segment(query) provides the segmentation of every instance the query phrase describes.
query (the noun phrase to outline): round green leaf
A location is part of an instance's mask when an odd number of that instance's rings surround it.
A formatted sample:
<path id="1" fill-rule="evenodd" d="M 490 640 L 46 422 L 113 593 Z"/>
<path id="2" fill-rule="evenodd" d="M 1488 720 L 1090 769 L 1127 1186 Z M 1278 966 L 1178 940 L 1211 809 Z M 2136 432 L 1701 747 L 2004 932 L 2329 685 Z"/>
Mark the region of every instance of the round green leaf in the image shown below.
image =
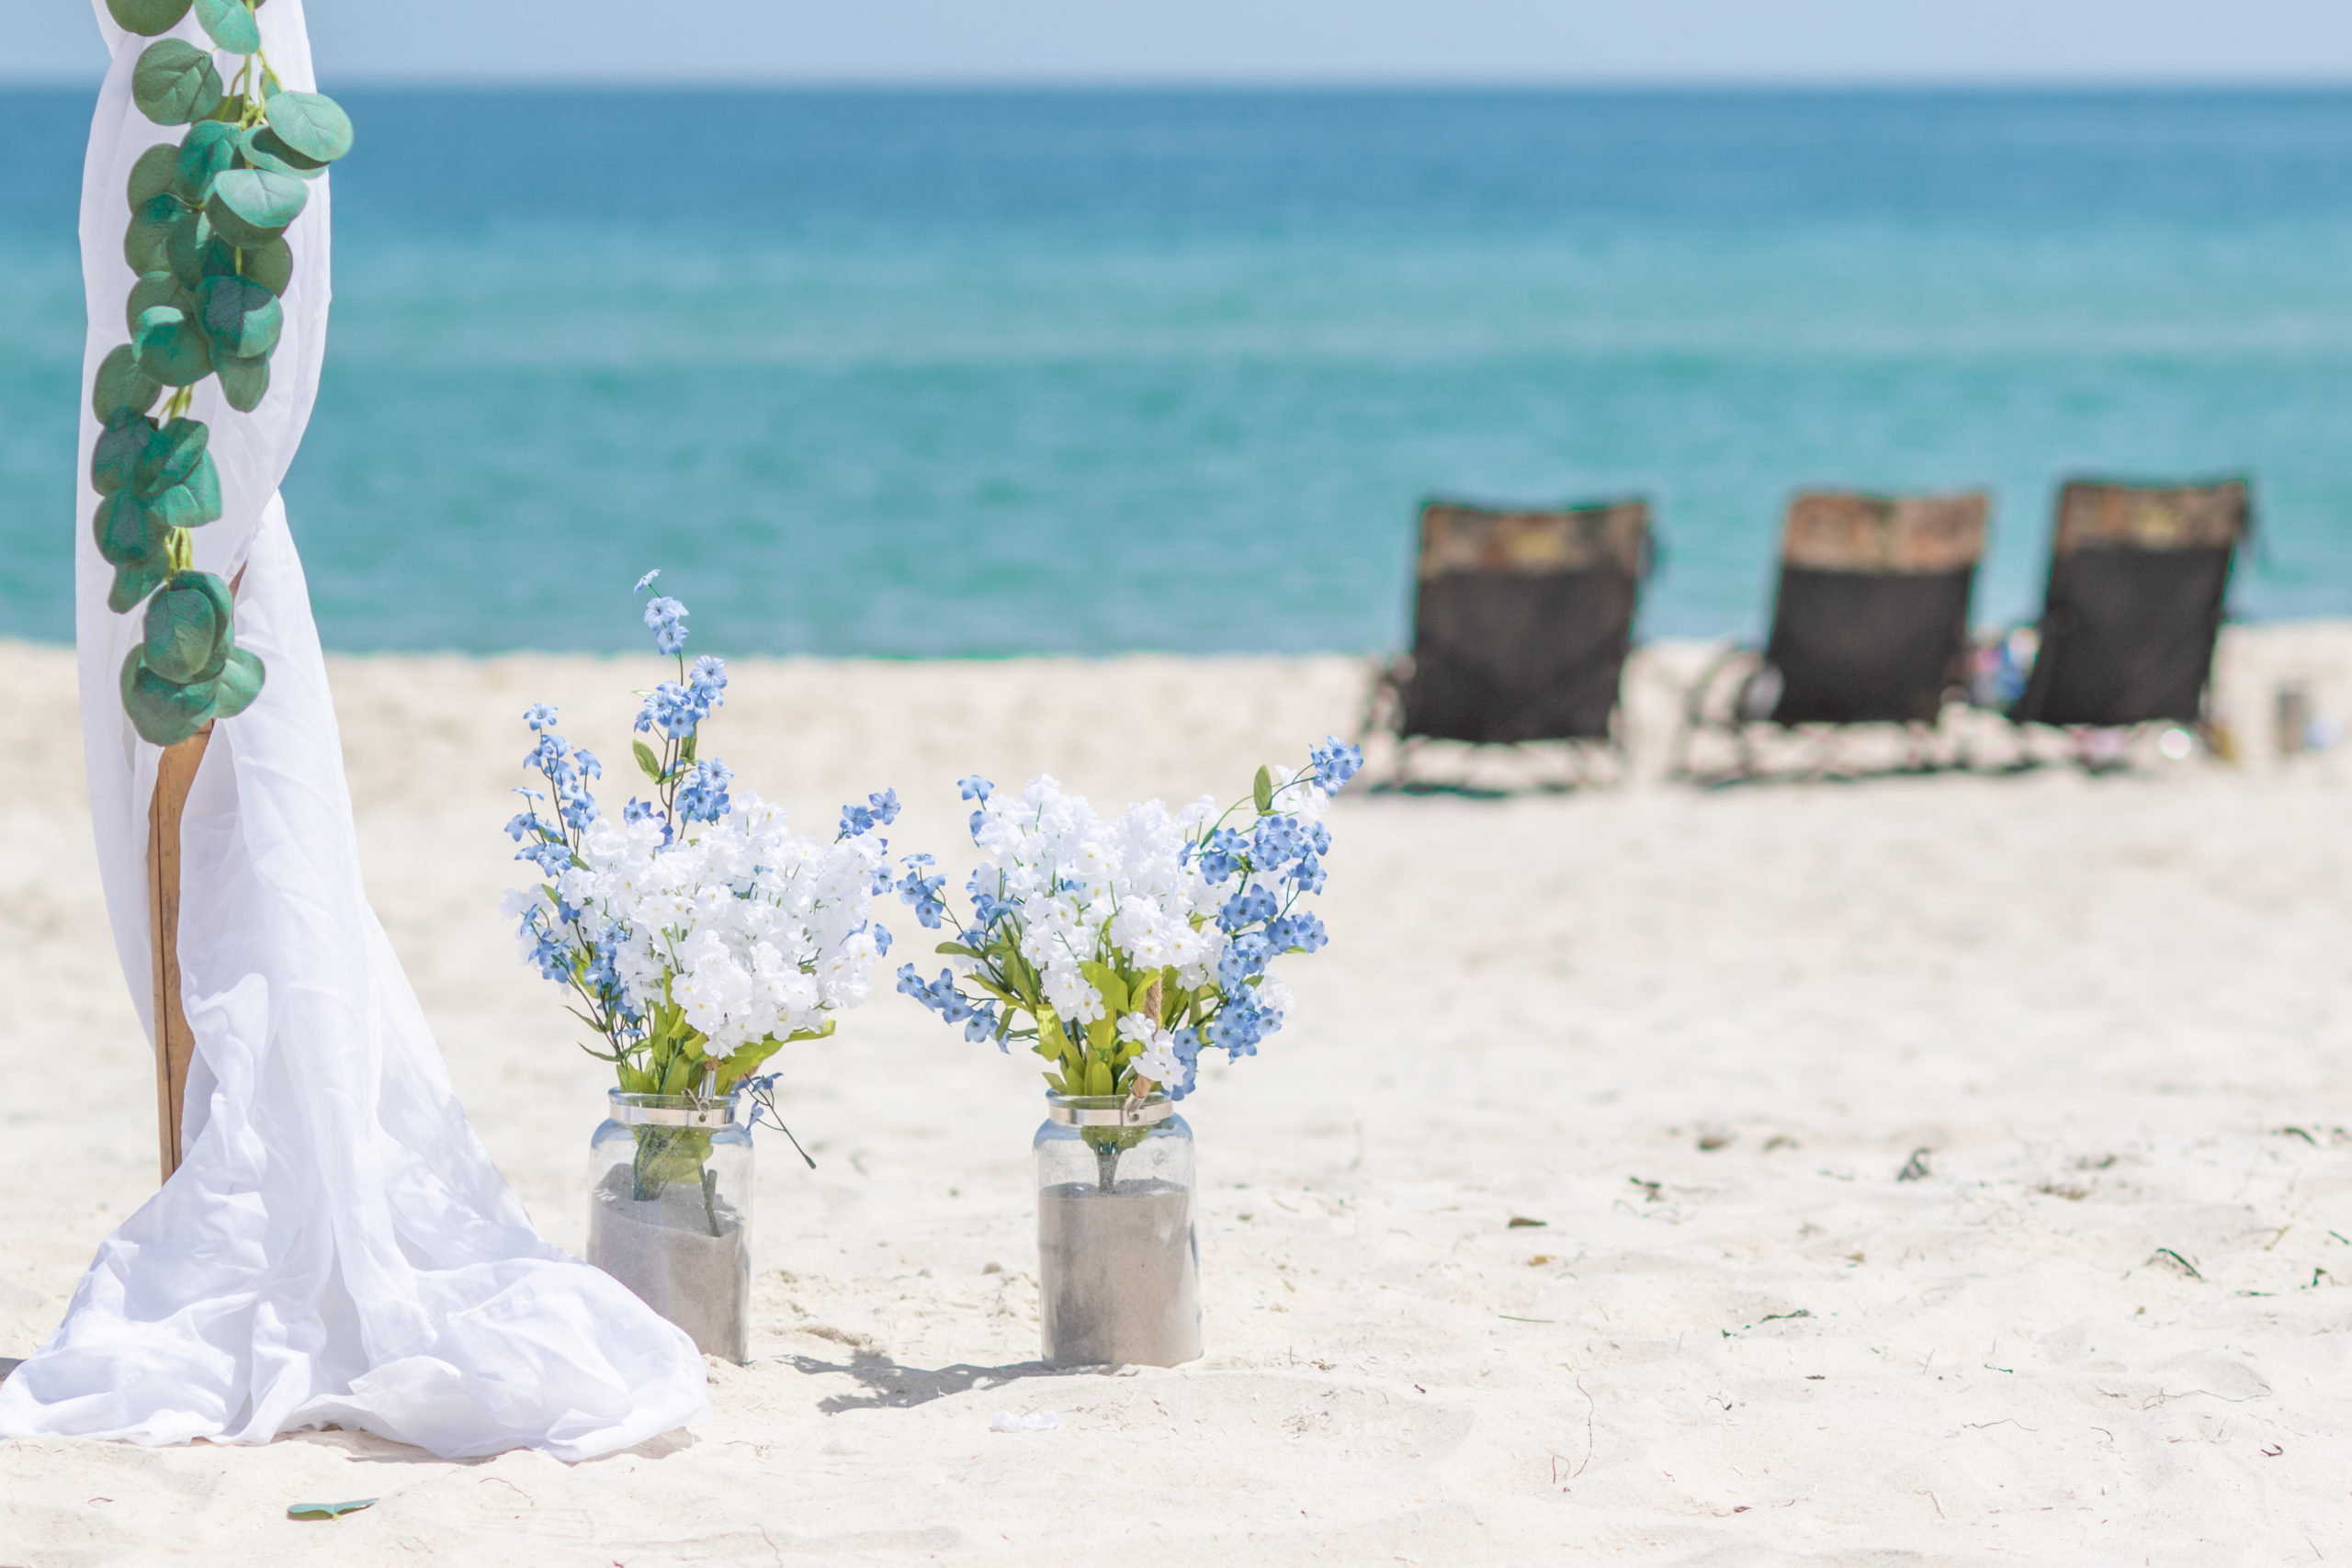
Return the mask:
<path id="1" fill-rule="evenodd" d="M 92 402 L 94 414 L 102 424 L 112 426 L 145 412 L 154 403 L 162 389 L 159 383 L 138 369 L 134 350 L 128 344 L 116 347 L 104 358 L 94 378 Z"/>
<path id="2" fill-rule="evenodd" d="M 172 306 L 157 306 L 141 314 L 133 345 L 139 370 L 163 385 L 175 387 L 192 385 L 212 371 L 209 351 L 199 325 L 183 311 Z"/>
<path id="3" fill-rule="evenodd" d="M 200 286 L 203 276 L 203 258 L 208 248 L 213 242 L 209 220 L 201 211 L 191 215 L 190 220 L 171 230 L 166 238 L 164 264 L 184 288 L 191 294 Z"/>
<path id="4" fill-rule="evenodd" d="M 191 738 L 216 716 L 216 694 L 212 681 L 184 686 L 172 683 L 144 666 L 144 647 L 133 648 L 124 665 L 120 680 L 124 709 L 141 738 L 156 746 L 168 746 Z"/>
<path id="5" fill-rule="evenodd" d="M 293 267 L 293 258 L 289 246 L 280 238 L 256 247 L 247 248 L 241 253 L 242 274 L 282 299 L 289 283 Z"/>
<path id="6" fill-rule="evenodd" d="M 266 394 L 269 384 L 269 367 L 267 358 L 218 359 L 215 367 L 226 400 L 238 412 L 249 412 L 258 406 Z"/>
<path id="7" fill-rule="evenodd" d="M 190 529 L 203 525 L 220 517 L 220 506 L 217 471 L 208 452 L 200 457 L 186 482 L 139 499 L 150 530 L 176 528 Z"/>
<path id="8" fill-rule="evenodd" d="M 282 297 L 290 279 L 293 260 L 289 246 L 281 238 L 258 246 L 240 250 L 216 239 L 206 248 L 201 266 L 203 278 L 241 276 L 257 283 L 273 294 Z"/>
<path id="9" fill-rule="evenodd" d="M 152 420 L 136 418 L 106 427 L 98 436 L 93 449 L 91 474 L 92 487 L 101 495 L 110 495 L 134 483 L 136 472 L 156 431 Z"/>
<path id="10" fill-rule="evenodd" d="M 186 124 L 206 118 L 220 104 L 224 85 L 209 53 L 178 39 L 164 38 L 146 47 L 133 70 L 131 90 L 134 103 L 148 118 L 163 125 Z"/>
<path id="11" fill-rule="evenodd" d="M 208 337 L 215 358 L 254 358 L 267 355 L 276 346 L 282 323 L 282 311 L 276 297 L 257 282 L 242 277 L 213 277 L 207 280 L 199 298 L 199 320 Z"/>
<path id="12" fill-rule="evenodd" d="M 232 244 L 241 247 L 261 247 L 275 239 L 300 212 L 307 199 L 307 186 L 298 178 L 266 170 L 232 169 L 217 177 L 207 211 L 213 231 Z"/>
<path id="13" fill-rule="evenodd" d="M 107 600 L 108 608 L 117 615 L 126 614 L 170 576 L 172 569 L 168 545 L 160 543 L 149 554 L 135 561 L 118 565 Z"/>
<path id="14" fill-rule="evenodd" d="M 166 423 L 150 437 L 133 473 L 132 486 L 142 495 L 152 495 L 187 481 L 204 457 L 209 444 L 209 429 L 202 423 L 180 416 Z"/>
<path id="15" fill-rule="evenodd" d="M 171 189 L 176 175 L 180 149 L 173 144 L 159 142 L 146 149 L 134 163 L 127 185 L 129 206 L 134 213 L 147 202 Z"/>
<path id="16" fill-rule="evenodd" d="M 239 128 L 219 120 L 205 120 L 192 127 L 182 144 L 171 191 L 192 207 L 200 208 L 207 202 L 216 175 L 232 167 L 240 148 Z"/>
<path id="17" fill-rule="evenodd" d="M 194 6 L 199 24 L 207 34 L 222 49 L 235 54 L 245 55 L 256 52 L 260 47 L 259 28 L 253 12 L 242 0 L 195 0 Z"/>
<path id="18" fill-rule="evenodd" d="M 114 20 L 127 31 L 142 36 L 155 37 L 175 27 L 189 9 L 189 0 L 107 0 L 107 8 Z"/>
<path id="19" fill-rule="evenodd" d="M 232 717 L 245 710 L 258 695 L 265 683 L 266 670 L 261 659 L 246 649 L 232 649 L 214 683 L 216 716 Z"/>
<path id="20" fill-rule="evenodd" d="M 187 205 L 167 194 L 156 196 L 134 210 L 125 232 L 124 258 L 135 273 L 142 274 L 165 269 L 169 265 L 167 250 L 175 231 L 192 223 L 194 215 Z"/>
<path id="21" fill-rule="evenodd" d="M 195 314 L 191 298 L 167 269 L 143 274 L 130 291 L 126 301 L 126 319 L 129 330 L 135 337 L 141 317 L 146 310 L 160 306 L 171 306 L 191 315 Z"/>
<path id="22" fill-rule="evenodd" d="M 210 681 L 220 673 L 233 645 L 230 593 L 226 583 L 213 574 L 187 570 L 175 573 L 148 604 L 144 619 L 142 645 L 145 667 L 168 682 L 182 685 Z"/>
<path id="23" fill-rule="evenodd" d="M 330 96 L 313 93 L 282 91 L 266 99 L 267 124 L 275 142 L 300 157 L 322 165 L 347 154 L 353 144 L 354 130 L 346 114 Z"/>
<path id="24" fill-rule="evenodd" d="M 147 511 L 140 498 L 127 489 L 103 498 L 95 512 L 92 525 L 94 538 L 101 558 L 118 567 L 148 557 L 163 535 L 163 530 L 151 530 Z"/>
<path id="25" fill-rule="evenodd" d="M 290 175 L 308 180 L 316 177 L 325 165 L 303 157 L 277 140 L 265 124 L 246 129 L 241 138 L 241 156 L 246 165 Z"/>

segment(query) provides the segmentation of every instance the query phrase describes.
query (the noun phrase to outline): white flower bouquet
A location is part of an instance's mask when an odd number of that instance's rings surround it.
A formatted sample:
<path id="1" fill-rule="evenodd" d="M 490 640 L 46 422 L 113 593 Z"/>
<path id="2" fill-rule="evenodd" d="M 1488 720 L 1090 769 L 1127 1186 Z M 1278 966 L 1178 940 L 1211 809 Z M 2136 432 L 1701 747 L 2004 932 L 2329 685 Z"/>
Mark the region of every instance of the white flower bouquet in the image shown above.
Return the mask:
<path id="1" fill-rule="evenodd" d="M 1284 954 L 1315 953 L 1328 941 L 1321 920 L 1299 904 L 1324 887 L 1330 831 L 1321 818 L 1330 798 L 1363 765 L 1360 750 L 1333 738 L 1311 749 L 1307 769 L 1261 768 L 1250 796 L 1221 811 L 1207 795 L 1173 815 L 1155 799 L 1106 821 L 1046 775 L 1011 796 L 974 775 L 959 782 L 964 797 L 979 802 L 970 819 L 973 840 L 991 857 L 966 883 L 973 909 L 955 940 L 938 944 L 956 964 L 927 983 L 910 963 L 899 970 L 899 988 L 977 1041 L 1023 1042 L 1044 1059 L 1046 1086 L 1062 1096 L 1184 1097 L 1194 1088 L 1201 1050 L 1221 1049 L 1230 1061 L 1252 1055 L 1292 1010 L 1290 992 L 1271 968 Z M 923 927 L 942 929 L 948 915 L 944 875 L 917 855 L 898 886 Z"/>
<path id="2" fill-rule="evenodd" d="M 537 704 L 525 716 L 537 739 L 524 761 L 543 776 L 548 790 L 520 789 L 530 804 L 506 826 L 543 880 L 506 896 L 526 960 L 570 995 L 571 1010 L 598 1038 L 582 1048 L 614 1066 L 621 1090 L 722 1103 L 743 1089 L 755 1100 L 752 1121 L 774 1110 L 773 1079 L 757 1072 L 785 1044 L 831 1034 L 837 1015 L 866 998 L 873 964 L 891 941 L 872 917 L 873 897 L 892 886 L 885 843 L 875 832 L 899 813 L 894 790 L 842 809 L 838 833 L 827 840 L 791 832 L 784 810 L 735 785 L 725 763 L 698 754 L 700 723 L 723 703 L 727 680 L 721 660 L 684 658 L 686 609 L 674 599 L 653 596 L 644 613 L 661 651 L 677 658 L 679 677 L 645 693 L 631 749 L 652 798 L 630 798 L 616 819 L 601 811 L 589 785 L 604 773 L 597 758 L 557 734 L 555 709 Z M 707 1151 L 704 1134 L 667 1137 L 661 1165 L 691 1158 L 688 1169 L 639 1168 L 640 1190 L 688 1173 Z"/>

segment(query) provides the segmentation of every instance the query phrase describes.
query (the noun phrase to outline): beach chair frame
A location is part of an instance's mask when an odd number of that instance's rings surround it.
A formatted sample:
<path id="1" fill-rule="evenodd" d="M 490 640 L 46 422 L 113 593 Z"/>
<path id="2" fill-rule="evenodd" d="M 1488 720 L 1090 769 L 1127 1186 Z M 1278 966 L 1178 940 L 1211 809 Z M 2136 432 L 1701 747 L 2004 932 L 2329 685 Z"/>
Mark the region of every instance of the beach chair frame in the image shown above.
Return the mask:
<path id="1" fill-rule="evenodd" d="M 1360 733 L 1362 742 L 1385 733 L 1395 746 L 1389 776 L 1375 788 L 1401 790 L 1464 789 L 1467 784 L 1414 778 L 1414 763 L 1433 740 L 1467 745 L 1472 759 L 1498 750 L 1532 758 L 1556 749 L 1556 762 L 1533 765 L 1537 790 L 1566 791 L 1623 783 L 1632 773 L 1621 690 L 1641 588 L 1656 563 L 1649 502 L 1634 497 L 1545 510 L 1495 508 L 1438 498 L 1425 502 L 1419 513 L 1412 648 L 1408 653 L 1374 663 Z"/>
<path id="2" fill-rule="evenodd" d="M 1860 727 L 1899 726 L 1905 735 L 1905 769 L 1947 765 L 1944 717 L 1950 707 L 1963 704 L 1970 652 L 1968 606 L 1988 534 L 1990 497 L 1979 491 L 1901 497 L 1816 490 L 1792 497 L 1785 513 L 1771 631 L 1763 648 L 1736 643 L 1723 649 L 1688 689 L 1667 769 L 1673 779 L 1700 779 L 1693 756 L 1702 738 L 1720 738 L 1731 748 L 1733 778 L 1763 777 L 1759 743 L 1763 737 L 1799 736 L 1811 742 L 1802 774 L 1815 777 L 1833 770 L 1849 736 Z"/>

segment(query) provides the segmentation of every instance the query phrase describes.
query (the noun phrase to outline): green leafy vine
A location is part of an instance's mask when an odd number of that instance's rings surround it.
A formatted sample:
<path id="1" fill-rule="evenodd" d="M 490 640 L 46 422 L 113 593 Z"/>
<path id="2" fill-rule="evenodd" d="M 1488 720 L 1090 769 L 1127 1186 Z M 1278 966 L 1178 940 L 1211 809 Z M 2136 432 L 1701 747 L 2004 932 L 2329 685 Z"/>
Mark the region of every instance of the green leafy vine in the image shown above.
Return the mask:
<path id="1" fill-rule="evenodd" d="M 107 0 L 114 19 L 131 33 L 153 38 L 176 27 L 191 9 L 213 49 L 160 36 L 141 53 L 130 80 L 134 105 L 157 125 L 189 127 L 179 142 L 158 142 L 141 154 L 130 173 L 124 254 L 137 278 L 125 305 L 129 342 L 106 355 L 93 380 L 92 411 L 100 425 L 90 478 L 100 499 L 91 524 L 100 556 L 116 570 L 107 605 L 119 615 L 146 604 L 143 635 L 120 672 L 123 706 L 143 739 L 168 746 L 249 706 L 264 684 L 262 660 L 235 645 L 231 586 L 215 574 L 193 570 L 189 531 L 221 515 L 220 489 L 205 424 L 187 416 L 196 385 L 215 376 L 231 408 L 251 413 L 266 395 L 294 260 L 283 234 L 306 205 L 310 181 L 352 146 L 351 122 L 330 97 L 284 89 L 263 51 L 255 0 Z M 218 54 L 235 58 L 225 81 Z"/>

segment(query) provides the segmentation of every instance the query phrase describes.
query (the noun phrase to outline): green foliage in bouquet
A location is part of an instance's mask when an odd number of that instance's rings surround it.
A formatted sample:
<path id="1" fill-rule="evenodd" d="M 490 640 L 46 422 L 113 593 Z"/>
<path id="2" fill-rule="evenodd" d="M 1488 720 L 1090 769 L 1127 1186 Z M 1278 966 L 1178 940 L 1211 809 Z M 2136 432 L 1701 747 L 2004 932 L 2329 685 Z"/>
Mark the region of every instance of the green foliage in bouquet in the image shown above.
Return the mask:
<path id="1" fill-rule="evenodd" d="M 189 531 L 221 515 L 220 486 L 203 423 L 187 417 L 197 384 L 215 376 L 231 408 L 250 413 L 266 394 L 294 259 L 282 235 L 306 204 L 309 180 L 351 149 L 352 125 L 329 97 L 283 89 L 262 51 L 254 0 L 194 0 L 194 12 L 213 50 L 163 37 L 143 51 L 131 75 L 132 101 L 154 123 L 189 128 L 178 142 L 159 142 L 141 153 L 130 175 L 124 254 L 137 278 L 125 303 L 127 343 L 107 354 L 94 378 L 91 406 L 100 427 L 90 476 L 100 499 L 91 524 L 100 556 L 116 570 L 107 604 L 119 615 L 146 604 L 144 635 L 121 671 L 122 703 L 141 738 L 169 746 L 248 707 L 264 683 L 262 661 L 235 646 L 231 589 L 216 575 L 193 570 Z M 142 37 L 168 32 L 188 14 L 191 0 L 107 0 L 116 22 Z M 217 54 L 240 57 L 231 77 L 223 78 Z"/>

